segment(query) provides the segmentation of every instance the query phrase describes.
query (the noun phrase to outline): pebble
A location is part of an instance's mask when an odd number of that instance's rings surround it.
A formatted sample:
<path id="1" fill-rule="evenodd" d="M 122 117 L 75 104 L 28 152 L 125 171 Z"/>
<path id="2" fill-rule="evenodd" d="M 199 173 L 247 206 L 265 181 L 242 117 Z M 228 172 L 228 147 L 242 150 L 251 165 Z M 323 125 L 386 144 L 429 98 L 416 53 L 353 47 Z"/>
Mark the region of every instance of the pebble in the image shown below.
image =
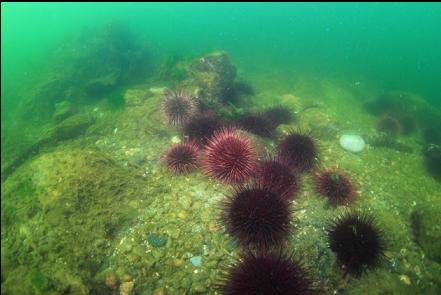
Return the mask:
<path id="1" fill-rule="evenodd" d="M 116 274 L 112 272 L 108 274 L 107 275 L 105 281 L 106 286 L 109 288 L 114 290 L 117 289 L 118 285 L 118 278 Z"/>
<path id="2" fill-rule="evenodd" d="M 167 241 L 167 238 L 163 236 L 153 233 L 154 234 L 149 234 L 147 238 L 148 242 L 154 247 L 158 247 L 157 248 L 165 246 Z"/>
<path id="3" fill-rule="evenodd" d="M 130 282 L 123 282 L 120 286 L 120 295 L 130 295 L 132 292 L 133 291 L 134 283 L 133 281 L 128 281 Z"/>
<path id="4" fill-rule="evenodd" d="M 411 284 L 410 278 L 406 275 L 400 275 L 400 282 L 401 280 L 404 284 L 409 285 Z"/>
<path id="5" fill-rule="evenodd" d="M 216 232 L 220 229 L 219 228 L 216 223 L 212 221 L 212 223 L 211 221 L 208 225 L 208 230 L 211 232 Z"/>
<path id="6" fill-rule="evenodd" d="M 365 147 L 365 143 L 362 137 L 358 135 L 352 134 L 345 134 L 340 137 L 340 138 L 339 142 L 341 147 L 346 150 L 355 153 L 361 152 L 364 148 Z"/>
<path id="7" fill-rule="evenodd" d="M 186 219 L 187 215 L 188 214 L 184 211 L 180 211 L 178 214 L 178 217 L 181 219 Z"/>
<path id="8" fill-rule="evenodd" d="M 229 240 L 226 245 L 225 248 L 228 252 L 230 252 L 234 250 L 238 246 L 238 242 L 237 241 L 233 239 L 229 239 Z"/>
<path id="9" fill-rule="evenodd" d="M 127 282 L 128 282 L 132 281 L 132 277 L 128 274 L 125 274 L 124 276 L 123 274 L 122 281 Z"/>
<path id="10" fill-rule="evenodd" d="M 202 257 L 200 256 L 193 256 L 195 257 L 191 257 L 190 260 L 191 264 L 196 267 L 198 267 L 202 265 Z"/>

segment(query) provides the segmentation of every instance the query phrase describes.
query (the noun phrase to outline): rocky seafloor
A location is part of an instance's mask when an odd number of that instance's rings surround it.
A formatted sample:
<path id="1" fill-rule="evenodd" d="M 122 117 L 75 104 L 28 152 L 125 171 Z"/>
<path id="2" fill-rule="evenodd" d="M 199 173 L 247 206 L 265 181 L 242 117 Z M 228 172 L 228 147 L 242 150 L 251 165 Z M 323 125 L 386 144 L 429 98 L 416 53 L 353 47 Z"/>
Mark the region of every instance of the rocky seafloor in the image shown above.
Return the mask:
<path id="1" fill-rule="evenodd" d="M 379 97 L 372 89 L 357 89 L 343 82 L 319 77 L 303 77 L 292 87 L 296 90 L 289 93 L 270 84 L 278 78 L 245 76 L 254 90 L 236 94 L 234 110 L 218 97 L 232 97 L 228 85 L 237 80 L 224 53 L 214 53 L 187 63 L 177 63 L 161 72 L 162 80 L 148 80 L 122 90 L 124 105 L 116 110 L 102 100 L 74 112 L 67 102 L 55 106 L 53 119 L 56 123 L 15 161 L 8 158 L 9 165 L 2 163 L 1 214 L 2 229 L 1 262 L 1 294 L 219 294 L 217 287 L 228 266 L 237 261 L 241 253 L 234 240 L 226 234 L 219 217 L 219 203 L 232 188 L 207 177 L 199 171 L 186 175 L 175 175 L 169 172 L 161 160 L 164 150 L 182 139 L 179 130 L 165 124 L 159 110 L 165 87 L 183 87 L 191 90 L 225 116 L 232 116 L 242 108 L 257 109 L 272 105 L 283 105 L 296 114 L 296 122 L 277 128 L 278 136 L 292 128 L 312 131 L 319 145 L 318 168 L 339 167 L 352 176 L 358 184 L 358 198 L 349 206 L 374 213 L 387 236 L 388 244 L 385 263 L 357 278 L 343 273 L 336 262 L 335 256 L 328 247 L 325 232 L 329 220 L 345 210 L 344 206 L 332 207 L 313 190 L 313 172 L 301 175 L 302 189 L 294 204 L 294 229 L 286 248 L 300 256 L 314 282 L 314 286 L 326 294 L 439 294 L 441 289 L 441 226 L 439 222 L 441 207 L 441 183 L 428 173 L 424 165 L 425 155 L 422 131 L 399 137 L 392 144 L 381 139 L 381 134 L 375 129 L 376 115 L 366 110 L 364 97 Z M 352 153 L 339 146 L 339 137 L 349 131 L 365 137 L 367 144 L 360 153 Z M 274 151 L 274 140 L 255 137 L 255 141 L 268 153 Z M 416 95 L 407 94 L 412 109 L 429 109 Z M 203 67 L 210 58 L 218 62 L 219 72 L 213 73 Z M 186 68 L 189 74 L 179 76 Z"/>

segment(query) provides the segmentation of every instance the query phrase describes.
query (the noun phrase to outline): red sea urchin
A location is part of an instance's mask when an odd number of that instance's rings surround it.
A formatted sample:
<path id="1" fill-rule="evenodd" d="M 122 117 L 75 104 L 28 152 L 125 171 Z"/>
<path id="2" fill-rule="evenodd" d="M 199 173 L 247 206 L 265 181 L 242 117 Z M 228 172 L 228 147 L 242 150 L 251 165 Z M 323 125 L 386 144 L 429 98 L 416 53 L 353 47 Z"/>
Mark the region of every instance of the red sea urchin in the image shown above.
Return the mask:
<path id="1" fill-rule="evenodd" d="M 182 90 L 176 91 L 170 90 L 165 92 L 164 98 L 162 102 L 161 109 L 166 121 L 170 125 L 177 126 L 181 126 L 191 118 L 197 111 L 197 103 L 189 96 L 185 94 Z"/>
<path id="2" fill-rule="evenodd" d="M 198 147 L 195 143 L 187 141 L 182 143 L 176 144 L 166 150 L 164 157 L 164 162 L 169 170 L 176 174 L 182 173 L 186 174 L 194 170 L 198 167 L 198 157 L 199 151 Z"/>
<path id="3" fill-rule="evenodd" d="M 377 266 L 383 261 L 386 244 L 384 238 L 384 234 L 375 224 L 374 218 L 366 213 L 358 213 L 354 211 L 347 211 L 331 223 L 327 230 L 330 249 L 337 255 L 337 261 L 345 272 L 359 276 L 367 270 Z"/>
<path id="4" fill-rule="evenodd" d="M 266 295 L 290 295 L 294 294 L 303 295 L 316 293 L 312 286 L 312 281 L 306 274 L 301 263 L 291 256 L 270 253 L 263 255 L 258 255 L 249 253 L 236 265 L 230 268 L 220 287 L 222 294 L 229 295 L 257 294 Z"/>
<path id="5" fill-rule="evenodd" d="M 285 159 L 291 168 L 301 172 L 309 170 L 315 166 L 318 150 L 317 145 L 315 141 L 311 136 L 297 132 L 291 132 L 282 139 L 278 146 L 279 157 Z"/>
<path id="6" fill-rule="evenodd" d="M 315 178 L 315 187 L 317 192 L 321 195 L 327 197 L 332 205 L 337 205 L 348 204 L 354 199 L 356 195 L 356 191 L 354 186 L 352 182 L 348 176 L 344 173 L 336 170 L 325 170 L 318 173 Z"/>
<path id="7" fill-rule="evenodd" d="M 234 193 L 223 201 L 221 218 L 226 226 L 227 232 L 236 239 L 241 245 L 249 247 L 251 249 L 269 249 L 283 242 L 289 234 L 291 229 L 290 221 L 291 219 L 291 210 L 290 203 L 277 194 L 263 187 L 256 185 L 244 186 L 236 187 Z"/>
<path id="8" fill-rule="evenodd" d="M 250 139 L 239 132 L 232 129 L 221 129 L 216 131 L 206 145 L 203 160 L 203 168 L 207 174 L 225 183 L 242 183 L 253 174 L 256 166 L 256 156 L 255 149 Z"/>
<path id="9" fill-rule="evenodd" d="M 292 173 L 288 165 L 281 159 L 274 158 L 261 161 L 258 165 L 256 178 L 256 182 L 262 186 L 272 191 L 286 199 L 291 199 L 296 196 L 299 190 L 300 184 L 299 178 L 296 174 Z"/>

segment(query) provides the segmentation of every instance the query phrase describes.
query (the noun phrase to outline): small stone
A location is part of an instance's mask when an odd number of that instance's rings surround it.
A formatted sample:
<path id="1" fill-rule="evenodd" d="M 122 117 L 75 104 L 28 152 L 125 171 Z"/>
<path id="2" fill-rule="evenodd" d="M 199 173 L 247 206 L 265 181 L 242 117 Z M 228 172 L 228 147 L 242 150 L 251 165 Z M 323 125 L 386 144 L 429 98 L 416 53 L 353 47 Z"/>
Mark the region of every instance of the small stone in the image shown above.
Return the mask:
<path id="1" fill-rule="evenodd" d="M 406 275 L 400 275 L 400 282 L 401 280 L 404 284 L 409 285 L 411 284 L 410 278 Z"/>
<path id="2" fill-rule="evenodd" d="M 234 239 L 230 239 L 227 243 L 225 249 L 229 252 L 233 251 L 236 247 L 237 249 L 238 242 Z"/>
<path id="3" fill-rule="evenodd" d="M 111 289 L 116 290 L 118 287 L 118 278 L 116 274 L 112 272 L 106 275 L 105 282 L 106 286 Z"/>
<path id="4" fill-rule="evenodd" d="M 219 228 L 216 223 L 212 221 L 212 223 L 211 221 L 208 225 L 208 230 L 211 232 L 216 232 L 220 229 Z"/>
<path id="5" fill-rule="evenodd" d="M 194 286 L 194 291 L 199 293 L 203 293 L 207 292 L 207 288 L 202 284 L 198 283 Z"/>
<path id="6" fill-rule="evenodd" d="M 174 144 L 180 143 L 181 141 L 181 140 L 178 136 L 174 136 L 171 138 L 171 142 Z"/>
<path id="7" fill-rule="evenodd" d="M 190 260 L 191 264 L 196 267 L 198 267 L 202 265 L 202 257 L 200 256 L 193 256 L 195 257 L 191 257 Z"/>
<path id="8" fill-rule="evenodd" d="M 182 259 L 175 259 L 174 262 L 175 266 L 178 267 L 182 266 L 184 262 Z"/>
<path id="9" fill-rule="evenodd" d="M 132 281 L 128 282 L 123 282 L 120 286 L 120 295 L 130 295 L 132 293 L 134 285 L 134 282 Z"/>
<path id="10" fill-rule="evenodd" d="M 181 219 L 186 219 L 187 215 L 188 214 L 184 211 L 180 211 L 178 214 L 178 217 Z"/>
<path id="11" fill-rule="evenodd" d="M 167 238 L 158 234 L 152 233 L 154 234 L 149 234 L 147 238 L 148 241 L 152 246 L 157 248 L 165 246 L 167 242 Z"/>
<path id="12" fill-rule="evenodd" d="M 132 277 L 128 274 L 124 274 L 126 275 L 123 275 L 122 280 L 124 282 L 128 282 L 132 281 Z"/>

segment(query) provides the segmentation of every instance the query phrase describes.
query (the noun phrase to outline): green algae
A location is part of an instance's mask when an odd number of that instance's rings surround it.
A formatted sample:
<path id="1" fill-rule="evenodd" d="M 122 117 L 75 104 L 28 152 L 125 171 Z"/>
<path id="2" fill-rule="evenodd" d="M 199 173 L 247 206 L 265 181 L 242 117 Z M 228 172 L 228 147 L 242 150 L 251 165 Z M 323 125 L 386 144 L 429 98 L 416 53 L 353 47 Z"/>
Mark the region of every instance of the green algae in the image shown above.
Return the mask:
<path id="1" fill-rule="evenodd" d="M 43 274 L 40 272 L 36 270 L 35 270 L 31 272 L 30 278 L 32 286 L 38 290 L 39 291 L 47 291 L 51 289 L 52 287 L 52 285 L 48 277 L 47 277 Z"/>

